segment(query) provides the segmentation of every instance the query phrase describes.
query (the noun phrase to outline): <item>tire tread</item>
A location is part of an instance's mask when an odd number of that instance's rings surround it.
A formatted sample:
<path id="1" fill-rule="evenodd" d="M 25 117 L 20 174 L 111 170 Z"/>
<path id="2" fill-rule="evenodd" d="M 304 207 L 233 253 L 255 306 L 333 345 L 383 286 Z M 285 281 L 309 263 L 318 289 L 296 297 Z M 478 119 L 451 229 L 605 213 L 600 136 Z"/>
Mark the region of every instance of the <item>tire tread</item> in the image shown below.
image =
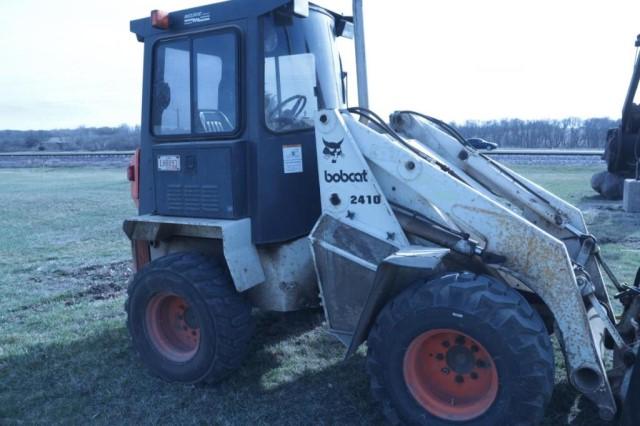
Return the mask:
<path id="1" fill-rule="evenodd" d="M 529 385 L 522 388 L 533 388 L 538 391 L 535 395 L 525 392 L 516 392 L 512 399 L 510 424 L 534 424 L 542 420 L 544 410 L 550 399 L 554 384 L 554 365 L 553 350 L 543 322 L 537 313 L 520 294 L 503 283 L 485 276 L 468 273 L 456 273 L 447 275 L 432 281 L 418 283 L 403 292 L 384 307 L 370 332 L 368 340 L 368 352 L 366 368 L 370 379 L 371 390 L 375 400 L 381 405 L 384 416 L 393 425 L 402 424 L 400 415 L 392 405 L 390 396 L 383 383 L 385 370 L 382 354 L 385 350 L 385 336 L 393 334 L 393 325 L 410 312 L 414 312 L 431 307 L 437 308 L 448 307 L 470 313 L 480 313 L 495 330 L 505 327 L 519 330 L 519 335 L 509 339 L 515 343 L 510 348 L 517 353 L 523 365 L 537 364 L 542 367 L 522 374 L 527 377 Z"/>
<path id="2" fill-rule="evenodd" d="M 195 289 L 207 306 L 215 323 L 216 344 L 215 357 L 205 375 L 190 383 L 214 383 L 222 380 L 238 369 L 246 356 L 255 327 L 251 312 L 251 306 L 244 296 L 236 291 L 226 266 L 224 262 L 196 253 L 186 253 L 170 254 L 155 260 L 143 268 L 130 280 L 127 291 L 128 295 L 125 305 L 127 313 L 127 325 L 130 331 L 132 326 L 130 319 L 130 300 L 136 288 L 143 280 L 139 279 L 149 270 L 155 271 L 162 270 L 178 274 Z"/>

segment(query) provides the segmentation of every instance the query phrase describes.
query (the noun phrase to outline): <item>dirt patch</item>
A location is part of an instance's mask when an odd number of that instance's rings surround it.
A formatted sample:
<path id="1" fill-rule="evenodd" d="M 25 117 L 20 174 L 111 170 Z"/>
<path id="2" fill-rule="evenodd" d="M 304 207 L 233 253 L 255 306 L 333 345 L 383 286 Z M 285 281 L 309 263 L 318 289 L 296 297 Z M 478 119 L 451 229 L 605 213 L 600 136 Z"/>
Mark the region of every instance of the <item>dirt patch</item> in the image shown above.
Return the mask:
<path id="1" fill-rule="evenodd" d="M 626 246 L 632 248 L 637 248 L 640 241 L 640 215 L 627 213 L 618 205 L 612 205 L 608 203 L 594 204 L 590 204 L 583 206 L 583 213 L 590 230 L 598 239 L 601 244 L 616 244 Z"/>
<path id="2" fill-rule="evenodd" d="M 73 293 L 65 300 L 65 305 L 72 305 L 77 303 L 81 300 L 87 298 L 94 300 L 102 300 L 114 298 L 119 296 L 125 292 L 127 284 L 132 274 L 131 262 L 125 261 L 104 265 L 100 265 L 87 267 L 75 270 L 60 270 L 53 272 L 62 277 L 68 277 L 83 284 L 84 289 Z"/>
<path id="3" fill-rule="evenodd" d="M 41 311 L 49 304 L 55 302 L 62 302 L 68 307 L 87 299 L 94 300 L 102 300 L 114 298 L 124 294 L 129 280 L 133 273 L 130 260 L 102 265 L 97 265 L 74 269 L 60 269 L 47 273 L 28 277 L 28 282 L 44 287 L 54 287 L 64 281 L 64 288 L 72 288 L 35 304 L 24 305 L 11 310 L 11 312 L 28 311 L 28 310 Z"/>

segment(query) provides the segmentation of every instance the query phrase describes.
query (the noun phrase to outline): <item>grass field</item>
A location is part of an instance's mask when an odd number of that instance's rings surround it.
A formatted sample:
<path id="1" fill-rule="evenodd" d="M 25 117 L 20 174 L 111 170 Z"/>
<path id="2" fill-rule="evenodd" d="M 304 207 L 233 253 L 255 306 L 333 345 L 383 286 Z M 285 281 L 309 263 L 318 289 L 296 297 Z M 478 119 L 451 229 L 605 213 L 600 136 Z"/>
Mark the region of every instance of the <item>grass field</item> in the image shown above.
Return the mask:
<path id="1" fill-rule="evenodd" d="M 286 314 L 260 314 L 250 356 L 243 369 L 227 382 L 215 387 L 182 386 L 167 384 L 149 375 L 132 350 L 125 327 L 123 307 L 126 283 L 129 276 L 129 245 L 120 228 L 122 220 L 134 212 L 123 170 L 85 169 L 0 170 L 0 424 L 76 423 L 257 424 L 377 424 L 383 421 L 369 394 L 362 352 L 344 363 L 342 346 L 323 332 L 321 311 Z M 594 233 L 600 238 L 606 257 L 620 276 L 630 280 L 640 262 L 640 215 L 626 215 L 616 203 L 605 202 L 592 195 L 587 183 L 594 167 L 518 167 L 522 173 L 582 207 Z M 559 368 L 556 388 L 545 425 L 599 425 L 594 409 L 580 402 Z"/>

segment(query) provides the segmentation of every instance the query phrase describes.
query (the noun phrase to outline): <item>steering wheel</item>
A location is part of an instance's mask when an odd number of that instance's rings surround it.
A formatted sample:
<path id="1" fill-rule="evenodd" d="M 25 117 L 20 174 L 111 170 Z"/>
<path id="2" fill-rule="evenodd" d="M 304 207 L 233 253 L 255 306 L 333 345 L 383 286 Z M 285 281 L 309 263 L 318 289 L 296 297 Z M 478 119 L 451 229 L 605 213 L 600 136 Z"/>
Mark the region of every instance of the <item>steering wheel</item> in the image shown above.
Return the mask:
<path id="1" fill-rule="evenodd" d="M 307 97 L 299 94 L 290 97 L 279 103 L 274 109 L 269 112 L 268 117 L 270 122 L 278 123 L 279 125 L 278 129 L 282 129 L 288 125 L 292 125 L 296 123 L 296 120 L 305 109 L 307 102 Z M 283 108 L 291 103 L 294 103 L 290 109 Z"/>

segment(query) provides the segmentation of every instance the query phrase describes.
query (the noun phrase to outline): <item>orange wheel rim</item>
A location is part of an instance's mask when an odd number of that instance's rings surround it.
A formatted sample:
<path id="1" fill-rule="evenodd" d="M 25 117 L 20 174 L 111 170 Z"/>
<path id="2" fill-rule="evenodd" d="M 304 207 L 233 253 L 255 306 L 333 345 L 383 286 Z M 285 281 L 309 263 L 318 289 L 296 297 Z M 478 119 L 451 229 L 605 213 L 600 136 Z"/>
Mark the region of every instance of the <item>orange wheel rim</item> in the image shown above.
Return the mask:
<path id="1" fill-rule="evenodd" d="M 448 329 L 434 329 L 417 336 L 411 343 L 405 354 L 403 366 L 404 379 L 412 395 L 421 406 L 435 416 L 449 420 L 464 421 L 474 419 L 487 411 L 496 399 L 498 388 L 498 375 L 493 359 L 482 345 L 464 333 Z"/>
<path id="2" fill-rule="evenodd" d="M 160 354 L 171 361 L 180 362 L 185 362 L 193 358 L 197 352 L 200 342 L 200 327 L 196 314 L 183 297 L 169 293 L 158 293 L 152 297 L 147 306 L 145 315 L 146 331 L 152 344 Z"/>

